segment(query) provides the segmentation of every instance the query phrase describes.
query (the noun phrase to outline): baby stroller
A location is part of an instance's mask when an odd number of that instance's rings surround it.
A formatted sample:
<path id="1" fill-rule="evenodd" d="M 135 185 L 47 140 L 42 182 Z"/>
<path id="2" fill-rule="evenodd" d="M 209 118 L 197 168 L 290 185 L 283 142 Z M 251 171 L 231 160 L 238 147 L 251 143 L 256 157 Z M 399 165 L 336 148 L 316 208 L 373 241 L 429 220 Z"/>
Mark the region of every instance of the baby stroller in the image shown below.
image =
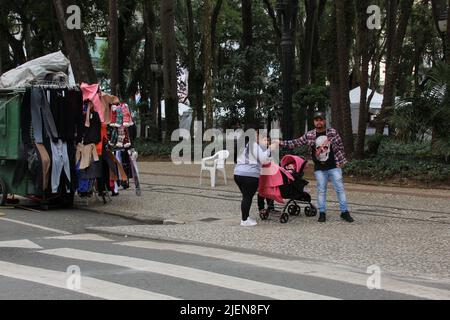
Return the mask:
<path id="1" fill-rule="evenodd" d="M 311 195 L 303 190 L 309 182 L 303 179 L 304 173 L 307 163 L 305 159 L 301 157 L 290 155 L 286 155 L 281 159 L 280 167 L 273 163 L 263 166 L 263 170 L 268 174 L 262 174 L 260 178 L 259 191 L 260 196 L 271 199 L 283 204 L 285 199 L 289 200 L 284 207 L 279 218 L 281 223 L 288 223 L 290 216 L 299 216 L 302 210 L 301 204 L 304 204 L 304 214 L 309 217 L 317 216 L 317 208 L 311 202 Z M 270 213 L 267 211 L 262 211 L 259 216 L 263 220 L 268 220 Z"/>

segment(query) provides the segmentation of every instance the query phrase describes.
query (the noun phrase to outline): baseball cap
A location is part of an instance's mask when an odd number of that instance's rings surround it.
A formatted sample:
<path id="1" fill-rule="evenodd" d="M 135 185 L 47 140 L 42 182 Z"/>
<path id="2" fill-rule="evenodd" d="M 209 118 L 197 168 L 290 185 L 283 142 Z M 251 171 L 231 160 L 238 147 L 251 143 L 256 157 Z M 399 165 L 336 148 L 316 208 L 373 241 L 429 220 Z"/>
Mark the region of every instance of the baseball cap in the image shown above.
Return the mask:
<path id="1" fill-rule="evenodd" d="M 322 120 L 326 120 L 326 116 L 324 112 L 318 111 L 316 112 L 315 112 L 313 117 L 314 119 L 319 118 L 324 119 Z"/>

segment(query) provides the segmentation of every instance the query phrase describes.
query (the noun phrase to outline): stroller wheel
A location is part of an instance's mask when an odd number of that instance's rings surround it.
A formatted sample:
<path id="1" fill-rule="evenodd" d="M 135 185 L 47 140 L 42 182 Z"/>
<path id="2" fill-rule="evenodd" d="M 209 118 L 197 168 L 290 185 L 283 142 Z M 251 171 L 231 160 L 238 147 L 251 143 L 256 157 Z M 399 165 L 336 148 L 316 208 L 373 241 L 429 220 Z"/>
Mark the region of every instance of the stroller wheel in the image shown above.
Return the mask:
<path id="1" fill-rule="evenodd" d="M 299 216 L 301 211 L 300 205 L 299 207 L 297 204 L 292 204 L 287 208 L 287 213 L 288 211 L 289 215 L 294 216 Z"/>
<path id="2" fill-rule="evenodd" d="M 261 210 L 259 214 L 259 215 L 262 221 L 263 220 L 267 220 L 269 216 L 269 212 L 266 210 Z"/>
<path id="3" fill-rule="evenodd" d="M 289 215 L 287 213 L 283 213 L 280 217 L 280 222 L 283 223 L 287 223 L 289 219 Z"/>
<path id="4" fill-rule="evenodd" d="M 304 211 L 306 216 L 308 217 L 312 217 L 317 215 L 317 209 L 315 207 L 309 206 L 307 207 L 305 207 Z"/>

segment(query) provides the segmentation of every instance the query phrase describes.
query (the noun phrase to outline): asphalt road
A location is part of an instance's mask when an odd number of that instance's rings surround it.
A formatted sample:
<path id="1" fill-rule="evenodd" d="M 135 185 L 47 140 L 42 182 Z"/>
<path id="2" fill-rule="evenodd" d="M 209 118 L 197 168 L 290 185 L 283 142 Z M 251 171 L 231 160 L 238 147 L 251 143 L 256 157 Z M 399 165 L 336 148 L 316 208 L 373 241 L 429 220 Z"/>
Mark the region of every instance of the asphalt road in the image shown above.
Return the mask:
<path id="1" fill-rule="evenodd" d="M 368 289 L 366 285 L 356 284 L 348 270 L 328 269 L 317 274 L 313 271 L 306 271 L 309 262 L 294 260 L 290 257 L 263 255 L 259 252 L 179 243 L 91 233 L 85 228 L 135 225 L 140 223 L 119 217 L 75 210 L 30 211 L 18 208 L 14 209 L 0 208 L 0 242 L 0 299 L 5 300 L 37 299 L 41 300 L 120 299 L 168 300 L 175 299 L 202 300 L 270 300 L 373 299 L 414 299 L 443 297 L 450 292 L 444 288 L 426 288 L 423 294 L 409 294 L 403 287 L 398 290 Z M 354 277 L 363 278 L 370 276 L 354 273 Z"/>

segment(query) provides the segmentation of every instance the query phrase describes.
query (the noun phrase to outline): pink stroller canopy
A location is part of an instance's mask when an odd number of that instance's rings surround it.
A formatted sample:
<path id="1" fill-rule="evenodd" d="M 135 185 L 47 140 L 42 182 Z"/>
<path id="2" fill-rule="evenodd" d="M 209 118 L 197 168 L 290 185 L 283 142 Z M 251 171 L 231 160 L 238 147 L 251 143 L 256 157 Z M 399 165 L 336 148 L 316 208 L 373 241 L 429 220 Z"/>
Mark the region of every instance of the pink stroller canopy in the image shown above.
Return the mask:
<path id="1" fill-rule="evenodd" d="M 304 166 L 306 161 L 304 158 L 297 156 L 291 155 L 287 155 L 283 157 L 281 161 L 281 167 L 284 167 L 289 164 L 293 163 L 295 166 L 295 170 L 296 172 L 300 172 Z"/>

